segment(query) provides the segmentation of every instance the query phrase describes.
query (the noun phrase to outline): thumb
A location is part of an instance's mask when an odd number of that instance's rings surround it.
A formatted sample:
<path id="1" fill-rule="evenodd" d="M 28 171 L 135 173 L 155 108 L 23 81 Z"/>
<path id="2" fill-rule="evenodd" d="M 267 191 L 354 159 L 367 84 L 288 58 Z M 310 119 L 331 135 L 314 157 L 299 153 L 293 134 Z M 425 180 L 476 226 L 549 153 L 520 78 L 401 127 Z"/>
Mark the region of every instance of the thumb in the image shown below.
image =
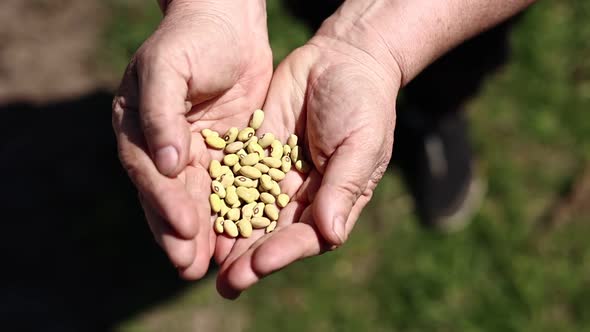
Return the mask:
<path id="1" fill-rule="evenodd" d="M 314 219 L 319 230 L 326 241 L 334 245 L 341 245 L 346 241 L 350 227 L 346 227 L 347 222 L 354 222 L 359 213 L 350 214 L 358 199 L 363 195 L 370 196 L 370 189 L 368 185 L 379 162 L 379 156 L 373 144 L 365 144 L 361 142 L 373 142 L 369 140 L 363 140 L 358 138 L 350 137 L 339 146 L 327 161 L 321 185 L 314 199 L 313 206 Z"/>
<path id="2" fill-rule="evenodd" d="M 174 177 L 184 168 L 189 159 L 190 141 L 190 128 L 185 116 L 187 109 L 186 103 L 188 87 L 189 74 L 183 74 L 175 68 L 160 55 L 154 55 L 152 51 L 141 54 L 137 62 L 137 71 L 139 91 L 139 110 L 142 130 L 152 158 L 160 173 L 167 176 Z"/>

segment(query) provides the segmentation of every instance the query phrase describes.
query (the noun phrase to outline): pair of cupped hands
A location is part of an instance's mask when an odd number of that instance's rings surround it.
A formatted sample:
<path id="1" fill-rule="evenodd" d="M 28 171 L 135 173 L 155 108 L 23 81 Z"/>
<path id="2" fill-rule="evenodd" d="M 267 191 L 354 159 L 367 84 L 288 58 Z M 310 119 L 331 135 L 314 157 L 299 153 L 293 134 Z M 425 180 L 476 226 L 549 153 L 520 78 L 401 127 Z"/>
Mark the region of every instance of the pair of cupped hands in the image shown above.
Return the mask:
<path id="1" fill-rule="evenodd" d="M 283 60 L 273 73 L 272 54 L 267 35 L 265 1 L 176 1 L 168 3 L 162 23 L 136 53 L 127 69 L 113 104 L 113 126 L 117 137 L 120 160 L 139 192 L 139 197 L 152 233 L 183 279 L 195 280 L 205 276 L 212 256 L 220 267 L 217 280 L 218 292 L 226 298 L 234 298 L 264 277 L 298 260 L 334 249 L 345 242 L 357 219 L 387 167 L 391 154 L 395 121 L 395 102 L 402 76 L 387 52 L 381 52 L 379 36 L 362 31 L 340 31 L 339 21 L 348 19 L 335 13 L 310 40 Z M 214 232 L 208 199 L 211 181 L 207 170 L 211 159 L 221 159 L 221 153 L 207 148 L 200 133 L 205 127 L 223 133 L 231 127 L 245 128 L 252 113 L 257 107 L 265 110 L 265 121 L 258 133 L 272 132 L 284 143 L 291 132 L 297 135 L 314 170 L 306 175 L 291 171 L 281 183 L 281 190 L 293 198 L 288 206 L 283 209 L 275 233 L 255 231 L 250 238 L 232 239 Z"/>

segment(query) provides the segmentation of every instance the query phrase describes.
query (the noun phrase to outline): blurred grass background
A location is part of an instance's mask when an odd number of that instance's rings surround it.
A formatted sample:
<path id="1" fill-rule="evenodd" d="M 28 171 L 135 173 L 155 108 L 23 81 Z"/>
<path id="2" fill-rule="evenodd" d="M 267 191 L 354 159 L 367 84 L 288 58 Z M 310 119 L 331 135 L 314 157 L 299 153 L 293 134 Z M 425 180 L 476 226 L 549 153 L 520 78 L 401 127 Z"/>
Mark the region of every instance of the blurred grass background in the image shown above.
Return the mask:
<path id="1" fill-rule="evenodd" d="M 468 108 L 476 150 L 488 181 L 488 196 L 473 225 L 465 231 L 454 235 L 435 234 L 419 228 L 412 213 L 412 204 L 394 171 L 386 175 L 348 243 L 338 251 L 295 264 L 263 281 L 234 302 L 222 300 L 216 295 L 214 277 L 196 283 L 180 294 L 120 323 L 116 331 L 442 331 L 590 331 L 590 247 L 588 243 L 590 211 L 578 195 L 588 178 L 584 176 L 590 156 L 590 20 L 590 1 L 563 0 L 539 2 L 526 13 L 511 35 L 513 51 L 509 64 L 487 81 L 480 95 L 469 103 Z M 108 0 L 113 13 L 105 33 L 100 61 L 114 72 L 120 73 L 135 50 L 156 26 L 160 16 L 157 6 L 139 1 Z M 289 13 L 279 0 L 268 0 L 270 38 L 277 63 L 294 48 L 304 43 L 312 32 Z"/>

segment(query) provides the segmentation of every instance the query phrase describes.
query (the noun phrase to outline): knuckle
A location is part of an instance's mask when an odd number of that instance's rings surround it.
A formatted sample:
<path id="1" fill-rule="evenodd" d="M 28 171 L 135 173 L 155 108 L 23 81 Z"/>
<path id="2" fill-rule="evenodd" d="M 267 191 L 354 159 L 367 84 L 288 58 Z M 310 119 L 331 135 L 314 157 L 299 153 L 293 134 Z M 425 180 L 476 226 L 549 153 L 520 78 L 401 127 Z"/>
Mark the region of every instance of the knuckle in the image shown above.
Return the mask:
<path id="1" fill-rule="evenodd" d="M 149 112 L 143 112 L 141 115 L 141 124 L 142 130 L 147 137 L 160 133 L 162 130 L 166 128 L 166 123 L 170 122 L 166 113 L 158 111 L 151 111 Z"/>

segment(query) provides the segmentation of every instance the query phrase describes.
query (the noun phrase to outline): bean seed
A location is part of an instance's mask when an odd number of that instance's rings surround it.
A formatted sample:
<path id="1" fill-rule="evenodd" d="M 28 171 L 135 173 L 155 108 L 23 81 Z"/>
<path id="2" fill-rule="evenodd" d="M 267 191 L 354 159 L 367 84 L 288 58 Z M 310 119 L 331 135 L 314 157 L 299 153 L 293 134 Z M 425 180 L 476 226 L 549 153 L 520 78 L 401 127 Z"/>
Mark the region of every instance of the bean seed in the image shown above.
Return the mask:
<path id="1" fill-rule="evenodd" d="M 280 160 L 280 159 L 283 155 L 283 146 L 280 141 L 276 140 L 271 144 L 271 146 L 270 153 L 271 157 L 275 158 Z"/>
<path id="2" fill-rule="evenodd" d="M 244 166 L 252 166 L 256 165 L 259 161 L 259 155 L 256 153 L 250 153 L 240 161 L 241 165 Z"/>
<path id="3" fill-rule="evenodd" d="M 259 110 L 255 110 L 250 121 L 249 126 L 256 130 L 261 126 L 264 120 L 264 113 L 262 110 L 258 109 Z"/>
<path id="4" fill-rule="evenodd" d="M 297 146 L 298 141 L 298 137 L 294 134 L 291 134 L 288 139 L 287 142 L 287 143 L 291 148 L 295 148 L 293 147 Z"/>
<path id="5" fill-rule="evenodd" d="M 237 196 L 241 199 L 246 203 L 251 203 L 255 201 L 259 198 L 259 194 L 258 190 L 254 188 L 238 187 L 236 190 Z"/>
<path id="6" fill-rule="evenodd" d="M 228 144 L 227 147 L 226 145 L 224 152 L 230 154 L 234 154 L 241 150 L 244 146 L 244 143 L 239 141 Z"/>
<path id="7" fill-rule="evenodd" d="M 209 129 L 203 129 L 201 132 L 201 133 L 204 139 L 210 136 L 218 136 L 220 135 L 216 132 Z"/>
<path id="8" fill-rule="evenodd" d="M 299 146 L 295 146 L 291 151 L 290 157 L 293 162 L 295 162 L 299 160 L 299 154 L 300 150 Z"/>
<path id="9" fill-rule="evenodd" d="M 266 157 L 262 159 L 262 163 L 272 168 L 277 168 L 281 167 L 282 163 L 280 159 L 278 158 L 268 157 Z"/>
<path id="10" fill-rule="evenodd" d="M 291 159 L 288 155 L 284 155 L 282 159 L 282 163 L 281 170 L 285 173 L 289 172 L 291 169 L 292 164 Z"/>
<path id="11" fill-rule="evenodd" d="M 242 216 L 244 219 L 248 219 L 253 217 L 253 211 L 257 204 L 256 202 L 252 202 L 242 207 Z"/>
<path id="12" fill-rule="evenodd" d="M 235 165 L 238 161 L 239 163 L 239 158 L 237 154 L 228 154 L 224 156 L 223 160 L 224 164 L 230 167 Z"/>
<path id="13" fill-rule="evenodd" d="M 276 200 L 274 196 L 268 193 L 264 192 L 260 194 L 260 198 L 263 203 L 268 204 L 274 204 Z"/>
<path id="14" fill-rule="evenodd" d="M 276 221 L 273 221 L 266 227 L 265 232 L 267 234 L 272 232 L 276 229 L 277 223 Z"/>
<path id="15" fill-rule="evenodd" d="M 209 198 L 211 209 L 214 213 L 217 213 L 221 211 L 221 201 L 220 197 L 216 194 L 211 194 Z"/>
<path id="16" fill-rule="evenodd" d="M 265 204 L 261 202 L 258 202 L 253 210 L 253 217 L 261 217 L 263 216 Z"/>
<path id="17" fill-rule="evenodd" d="M 226 193 L 225 201 L 228 205 L 233 207 L 236 203 L 239 203 L 239 197 L 237 196 L 236 187 L 232 185 L 227 188 Z"/>
<path id="18" fill-rule="evenodd" d="M 252 225 L 249 219 L 240 219 L 236 224 L 238 228 L 240 235 L 245 238 L 249 238 L 251 236 L 252 232 Z"/>
<path id="19" fill-rule="evenodd" d="M 288 145 L 286 143 L 283 147 L 283 156 L 289 156 L 291 152 L 291 147 Z"/>
<path id="20" fill-rule="evenodd" d="M 249 153 L 262 153 L 262 159 L 264 156 L 264 150 L 257 142 L 253 142 L 247 146 L 246 149 L 248 152 Z"/>
<path id="21" fill-rule="evenodd" d="M 301 159 L 296 161 L 295 166 L 298 171 L 305 174 L 309 172 L 310 170 L 310 165 Z"/>
<path id="22" fill-rule="evenodd" d="M 253 217 L 250 221 L 254 229 L 258 229 L 265 228 L 271 224 L 271 222 L 268 218 L 264 217 Z"/>
<path id="23" fill-rule="evenodd" d="M 278 220 L 279 215 L 279 211 L 278 209 L 275 205 L 267 204 L 266 204 L 264 208 L 264 212 L 267 217 L 271 220 L 274 221 Z"/>
<path id="24" fill-rule="evenodd" d="M 224 221 L 223 217 L 217 217 L 214 224 L 214 228 L 216 232 L 216 233 L 221 234 L 224 232 L 224 228 L 223 225 Z"/>
<path id="25" fill-rule="evenodd" d="M 261 177 L 262 173 L 257 169 L 251 166 L 244 166 L 239 169 L 240 174 L 241 174 L 252 179 L 257 179 Z"/>
<path id="26" fill-rule="evenodd" d="M 258 144 L 264 149 L 270 146 L 275 139 L 275 136 L 271 133 L 266 133 L 259 139 Z"/>
<path id="27" fill-rule="evenodd" d="M 220 177 L 225 174 L 232 173 L 231 168 L 230 170 L 229 166 L 223 165 L 225 166 L 221 166 L 221 173 Z"/>
<path id="28" fill-rule="evenodd" d="M 249 139 L 249 140 L 245 142 L 244 147 L 248 147 L 249 145 L 253 143 L 257 143 L 258 141 L 258 137 L 254 135 Z"/>
<path id="29" fill-rule="evenodd" d="M 241 150 L 237 152 L 237 154 L 240 159 L 240 160 L 246 157 L 249 154 L 243 149 L 241 149 Z"/>
<path id="30" fill-rule="evenodd" d="M 277 196 L 277 205 L 282 208 L 286 207 L 290 200 L 290 198 L 286 193 L 285 195 L 284 193 Z"/>
<path id="31" fill-rule="evenodd" d="M 230 237 L 235 238 L 239 235 L 237 227 L 233 221 L 229 220 L 224 220 L 223 226 L 224 228 L 225 233 Z"/>
<path id="32" fill-rule="evenodd" d="M 219 150 L 223 150 L 225 148 L 226 144 L 225 140 L 219 137 L 220 136 L 215 136 L 211 135 L 206 138 L 205 141 L 209 147 Z"/>
<path id="33" fill-rule="evenodd" d="M 230 210 L 230 208 L 226 205 L 224 201 L 222 199 L 221 204 L 221 208 L 219 213 L 218 214 L 219 216 L 223 217 L 227 216 L 226 215 Z"/>
<path id="34" fill-rule="evenodd" d="M 226 194 L 226 192 L 224 186 L 218 181 L 212 181 L 211 187 L 214 193 L 216 193 L 221 199 L 225 198 Z"/>
<path id="35" fill-rule="evenodd" d="M 239 174 L 239 170 L 240 170 L 242 166 L 241 167 L 240 163 L 236 163 L 232 168 L 233 173 L 235 174 Z"/>
<path id="36" fill-rule="evenodd" d="M 223 137 L 227 144 L 232 143 L 236 140 L 239 131 L 237 127 L 232 127 L 225 133 L 224 137 Z"/>
<path id="37" fill-rule="evenodd" d="M 255 188 L 249 188 L 250 194 L 250 195 L 254 197 L 254 201 L 258 201 L 260 196 L 260 192 Z"/>
<path id="38" fill-rule="evenodd" d="M 264 158 L 265 156 L 265 152 L 263 148 L 258 144 L 253 144 L 252 149 L 252 151 L 258 153 L 260 159 Z"/>
<path id="39" fill-rule="evenodd" d="M 272 187 L 269 191 L 273 196 L 277 196 L 281 194 L 281 190 L 279 184 L 275 181 L 273 179 Z"/>
<path id="40" fill-rule="evenodd" d="M 234 184 L 236 187 L 255 188 L 257 184 L 254 181 L 254 180 L 247 178 L 249 177 L 241 176 L 237 176 L 234 180 Z"/>
<path id="41" fill-rule="evenodd" d="M 268 173 L 268 172 L 270 168 L 266 165 L 261 163 L 257 163 L 257 164 L 253 166 L 263 173 Z"/>
<path id="42" fill-rule="evenodd" d="M 272 179 L 269 175 L 265 174 L 261 176 L 260 180 L 260 184 L 262 188 L 266 191 L 271 190 L 273 183 Z"/>
<path id="43" fill-rule="evenodd" d="M 254 128 L 248 127 L 243 129 L 238 133 L 238 140 L 244 142 L 248 141 L 254 134 L 255 132 Z"/>
<path id="44" fill-rule="evenodd" d="M 233 208 L 228 211 L 227 216 L 228 219 L 234 221 L 238 221 L 240 218 L 240 209 L 236 208 Z"/>
<path id="45" fill-rule="evenodd" d="M 209 168 L 209 173 L 211 177 L 211 178 L 215 179 L 221 176 L 222 174 L 221 164 L 216 160 L 211 160 Z"/>
<path id="46" fill-rule="evenodd" d="M 272 179 L 276 181 L 280 181 L 284 179 L 285 177 L 285 173 L 282 171 L 278 169 L 274 169 L 274 168 L 269 170 L 268 174 Z"/>
<path id="47" fill-rule="evenodd" d="M 235 178 L 233 174 L 233 172 L 229 172 L 224 174 L 220 177 L 220 181 L 223 186 L 227 189 L 229 186 L 233 185 Z"/>

